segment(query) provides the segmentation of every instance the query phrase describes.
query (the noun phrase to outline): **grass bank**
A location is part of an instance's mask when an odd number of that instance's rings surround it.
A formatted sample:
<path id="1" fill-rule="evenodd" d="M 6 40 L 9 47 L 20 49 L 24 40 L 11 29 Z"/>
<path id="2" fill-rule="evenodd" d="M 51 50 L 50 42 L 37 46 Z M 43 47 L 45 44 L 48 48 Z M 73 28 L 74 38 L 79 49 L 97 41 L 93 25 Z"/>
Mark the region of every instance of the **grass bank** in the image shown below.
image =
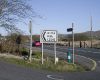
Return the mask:
<path id="1" fill-rule="evenodd" d="M 25 67 L 36 69 L 41 69 L 50 71 L 63 72 L 69 72 L 82 71 L 86 71 L 84 70 L 86 69 L 81 66 L 77 64 L 70 64 L 68 63 L 64 60 L 59 60 L 59 61 L 55 66 L 54 62 L 54 58 L 50 57 L 47 58 L 47 56 L 44 57 L 44 64 L 41 64 L 41 58 L 40 60 L 41 56 L 41 53 L 39 52 L 34 52 L 33 57 L 34 55 L 34 57 L 31 63 L 29 63 L 28 59 L 26 62 L 25 60 L 12 58 L 0 57 L 0 61 L 4 61 L 10 63 L 18 65 Z"/>

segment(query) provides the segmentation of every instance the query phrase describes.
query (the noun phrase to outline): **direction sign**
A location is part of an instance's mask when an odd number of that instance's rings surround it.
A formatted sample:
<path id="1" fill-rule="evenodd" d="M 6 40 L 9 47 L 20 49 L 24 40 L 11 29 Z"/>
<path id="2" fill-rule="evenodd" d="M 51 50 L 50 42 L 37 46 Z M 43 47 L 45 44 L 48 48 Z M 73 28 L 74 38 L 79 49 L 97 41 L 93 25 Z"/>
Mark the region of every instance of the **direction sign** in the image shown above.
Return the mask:
<path id="1" fill-rule="evenodd" d="M 68 27 L 67 32 L 69 32 L 73 31 L 73 28 L 69 28 Z"/>
<path id="2" fill-rule="evenodd" d="M 58 41 L 58 35 L 56 30 L 43 30 L 41 34 L 40 41 L 40 42 L 47 43 L 53 43 Z"/>

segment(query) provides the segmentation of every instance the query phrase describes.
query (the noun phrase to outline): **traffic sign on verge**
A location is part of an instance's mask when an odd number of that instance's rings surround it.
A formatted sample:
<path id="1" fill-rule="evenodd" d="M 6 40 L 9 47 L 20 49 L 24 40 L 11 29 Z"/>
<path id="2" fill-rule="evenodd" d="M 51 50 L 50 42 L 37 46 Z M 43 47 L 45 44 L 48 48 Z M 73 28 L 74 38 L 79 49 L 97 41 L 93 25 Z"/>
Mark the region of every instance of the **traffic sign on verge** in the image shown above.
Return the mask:
<path id="1" fill-rule="evenodd" d="M 72 32 L 72 36 L 73 40 L 72 38 L 72 43 L 73 51 L 72 49 L 73 55 L 73 65 L 74 63 L 74 31 L 73 26 L 74 28 L 74 23 L 72 23 L 72 28 L 69 28 L 68 27 L 67 32 Z M 69 58 L 70 58 L 70 57 L 69 56 Z"/>
<path id="2" fill-rule="evenodd" d="M 56 30 L 44 30 L 41 32 L 40 41 L 42 44 L 42 65 L 44 63 L 43 54 L 44 50 L 43 52 L 43 43 L 54 43 L 54 47 L 55 59 L 55 65 L 56 63 L 56 44 L 58 40 L 58 34 Z"/>
<path id="3" fill-rule="evenodd" d="M 43 30 L 41 33 L 40 42 L 43 43 L 54 43 L 58 41 L 58 34 L 56 30 Z"/>
<path id="4" fill-rule="evenodd" d="M 73 28 L 69 28 L 68 27 L 67 32 L 69 32 L 73 31 Z"/>

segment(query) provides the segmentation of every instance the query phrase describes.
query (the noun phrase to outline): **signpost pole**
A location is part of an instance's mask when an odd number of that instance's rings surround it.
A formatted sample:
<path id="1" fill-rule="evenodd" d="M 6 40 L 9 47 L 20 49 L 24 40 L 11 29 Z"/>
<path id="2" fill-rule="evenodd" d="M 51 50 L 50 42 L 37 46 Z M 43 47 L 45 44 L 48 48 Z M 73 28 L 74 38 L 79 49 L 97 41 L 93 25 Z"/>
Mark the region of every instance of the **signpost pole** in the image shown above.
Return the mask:
<path id="1" fill-rule="evenodd" d="M 42 65 L 44 63 L 43 58 L 43 41 L 42 44 Z"/>
<path id="2" fill-rule="evenodd" d="M 31 63 L 32 59 L 32 22 L 30 20 L 29 24 L 30 32 L 30 51 L 29 60 Z"/>
<path id="3" fill-rule="evenodd" d="M 55 65 L 56 63 L 56 41 L 54 44 L 54 48 L 55 58 Z"/>
<path id="4" fill-rule="evenodd" d="M 74 23 L 72 23 L 72 36 L 73 38 L 72 43 L 72 47 L 73 51 L 72 49 L 73 57 L 73 65 L 74 63 L 74 31 L 73 26 L 74 28 Z"/>

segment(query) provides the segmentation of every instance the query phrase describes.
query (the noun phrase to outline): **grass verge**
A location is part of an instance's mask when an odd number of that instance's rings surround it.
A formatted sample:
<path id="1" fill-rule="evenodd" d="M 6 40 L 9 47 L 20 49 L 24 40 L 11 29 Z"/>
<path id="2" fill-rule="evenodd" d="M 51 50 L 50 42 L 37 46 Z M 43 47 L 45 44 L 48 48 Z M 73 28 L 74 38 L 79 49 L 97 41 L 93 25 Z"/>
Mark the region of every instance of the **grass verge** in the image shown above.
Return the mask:
<path id="1" fill-rule="evenodd" d="M 34 58 L 30 64 L 28 60 L 27 61 L 25 60 L 12 58 L 2 57 L 0 57 L 0 61 L 4 61 L 10 63 L 18 65 L 25 67 L 36 69 L 41 69 L 50 71 L 63 72 L 70 72 L 81 71 L 85 71 L 85 68 L 80 65 L 76 64 L 70 64 L 65 61 L 66 60 L 60 59 L 59 61 L 55 66 L 54 62 L 54 58 L 50 57 L 47 57 L 47 55 L 44 56 L 44 64 L 41 64 L 41 52 L 35 52 L 34 51 L 33 56 L 35 59 Z"/>

